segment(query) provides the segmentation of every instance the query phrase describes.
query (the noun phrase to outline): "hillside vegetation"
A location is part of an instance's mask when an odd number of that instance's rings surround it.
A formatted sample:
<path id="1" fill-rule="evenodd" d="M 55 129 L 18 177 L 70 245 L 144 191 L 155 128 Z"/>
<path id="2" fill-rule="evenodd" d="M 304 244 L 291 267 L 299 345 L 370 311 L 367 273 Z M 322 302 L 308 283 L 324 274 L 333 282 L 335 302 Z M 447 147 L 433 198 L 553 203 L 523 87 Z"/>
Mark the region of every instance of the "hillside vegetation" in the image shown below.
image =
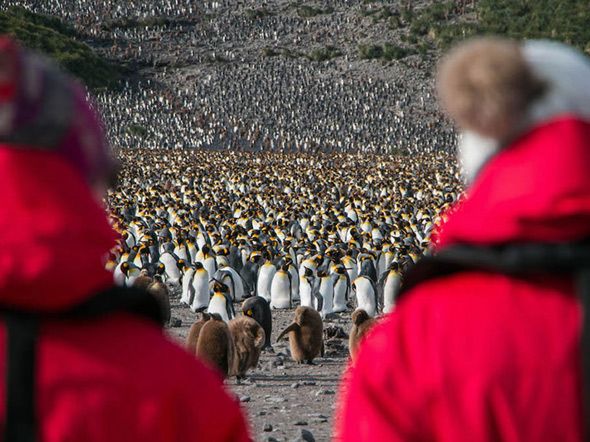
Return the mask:
<path id="1" fill-rule="evenodd" d="M 121 78 L 123 71 L 122 67 L 109 62 L 96 54 L 86 43 L 82 42 L 79 35 L 75 29 L 56 18 L 30 12 L 22 8 L 12 7 L 0 12 L 0 34 L 9 34 L 17 38 L 25 46 L 44 53 L 58 61 L 65 69 L 82 80 L 90 88 L 95 90 L 115 87 Z"/>
<path id="2" fill-rule="evenodd" d="M 520 39 L 554 39 L 573 45 L 590 54 L 590 3 L 586 0 L 485 0 L 467 1 L 459 1 L 433 2 L 418 11 L 408 7 L 400 14 L 401 20 L 392 19 L 392 25 L 399 27 L 405 23 L 408 29 L 406 36 L 409 42 L 415 44 L 425 39 L 442 50 L 460 40 L 476 35 L 499 35 Z"/>

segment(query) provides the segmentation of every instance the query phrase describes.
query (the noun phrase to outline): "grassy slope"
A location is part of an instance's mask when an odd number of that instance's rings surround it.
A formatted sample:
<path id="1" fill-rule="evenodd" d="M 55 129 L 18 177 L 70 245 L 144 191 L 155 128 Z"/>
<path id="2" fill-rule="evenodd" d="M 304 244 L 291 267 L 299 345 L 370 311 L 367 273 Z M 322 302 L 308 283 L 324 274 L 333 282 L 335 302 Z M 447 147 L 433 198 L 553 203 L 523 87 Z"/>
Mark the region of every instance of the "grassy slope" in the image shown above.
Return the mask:
<path id="1" fill-rule="evenodd" d="M 74 29 L 55 18 L 32 13 L 22 8 L 13 7 L 0 12 L 0 34 L 9 34 L 17 38 L 27 47 L 42 52 L 58 61 L 64 68 L 85 82 L 88 87 L 95 90 L 115 87 L 122 75 L 122 69 L 98 56 L 88 45 L 80 41 L 79 36 Z"/>

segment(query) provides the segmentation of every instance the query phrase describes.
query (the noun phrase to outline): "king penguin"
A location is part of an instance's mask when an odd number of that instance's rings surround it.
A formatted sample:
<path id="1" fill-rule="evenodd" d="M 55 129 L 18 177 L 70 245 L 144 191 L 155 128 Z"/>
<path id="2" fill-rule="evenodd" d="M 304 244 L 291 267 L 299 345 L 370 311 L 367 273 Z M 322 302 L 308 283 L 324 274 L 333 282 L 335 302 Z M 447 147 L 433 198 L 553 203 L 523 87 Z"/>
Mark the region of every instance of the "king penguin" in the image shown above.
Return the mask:
<path id="1" fill-rule="evenodd" d="M 192 282 L 192 285 L 194 293 L 192 301 L 189 305 L 192 312 L 200 312 L 207 308 L 210 299 L 209 284 L 209 274 L 204 268 L 201 262 L 196 262 L 195 267 L 195 271 Z"/>
<path id="2" fill-rule="evenodd" d="M 346 311 L 348 307 L 347 303 L 349 298 L 350 290 L 350 281 L 346 269 L 342 266 L 338 266 L 335 271 L 332 277 L 334 278 L 334 291 L 333 312 L 338 313 Z"/>
<path id="3" fill-rule="evenodd" d="M 380 284 L 383 294 L 383 313 L 390 313 L 395 307 L 396 298 L 400 285 L 400 280 L 399 267 L 397 262 L 392 262 L 389 267 L 388 271 L 384 273 L 381 279 Z"/>
<path id="4" fill-rule="evenodd" d="M 367 276 L 360 276 L 353 282 L 352 286 L 356 296 L 357 302 L 357 309 L 363 309 L 370 317 L 374 317 L 377 313 L 377 293 L 373 281 Z"/>
<path id="5" fill-rule="evenodd" d="M 258 273 L 257 288 L 257 295 L 264 297 L 270 304 L 271 296 L 271 287 L 274 276 L 276 272 L 276 268 L 268 258 L 260 268 Z"/>
<path id="6" fill-rule="evenodd" d="M 180 302 L 184 305 L 190 306 L 193 300 L 195 292 L 192 284 L 194 275 L 195 273 L 195 269 L 189 266 L 185 261 L 182 278 L 182 294 Z"/>
<path id="7" fill-rule="evenodd" d="M 228 293 L 228 287 L 218 281 L 214 281 L 213 292 L 213 296 L 212 296 L 207 309 L 207 313 L 212 314 L 216 313 L 221 317 L 224 322 L 229 322 L 235 315 L 232 302 Z"/>
<path id="8" fill-rule="evenodd" d="M 326 271 L 318 271 L 319 285 L 319 294 L 322 298 L 321 316 L 323 320 L 333 313 L 333 308 L 334 286 L 332 278 Z"/>
<path id="9" fill-rule="evenodd" d="M 315 309 L 308 307 L 298 306 L 295 311 L 295 316 L 293 322 L 286 328 L 281 333 L 277 339 L 278 342 L 284 335 L 288 334 L 290 343 L 291 357 L 298 363 L 305 363 L 312 364 L 313 359 L 319 355 L 323 356 L 324 352 L 323 335 L 323 324 L 321 316 Z"/>
<path id="10" fill-rule="evenodd" d="M 352 315 L 352 321 L 353 325 L 349 334 L 349 353 L 353 361 L 355 360 L 358 347 L 364 335 L 376 324 L 377 320 L 370 317 L 363 309 L 356 309 Z"/>
<path id="11" fill-rule="evenodd" d="M 243 314 L 252 318 L 258 322 L 262 327 L 265 333 L 265 343 L 264 348 L 271 348 L 272 317 L 269 303 L 263 298 L 259 296 L 254 296 L 245 300 L 242 305 L 242 310 Z"/>
<path id="12" fill-rule="evenodd" d="M 300 297 L 302 306 L 310 307 L 316 309 L 317 311 L 321 311 L 323 306 L 323 300 L 318 291 L 318 282 L 314 276 L 312 269 L 305 267 L 300 279 Z"/>
<path id="13" fill-rule="evenodd" d="M 284 264 L 274 275 L 271 286 L 271 299 L 270 304 L 271 308 L 280 309 L 292 308 L 292 300 L 291 296 L 292 292 L 292 283 L 288 265 Z"/>

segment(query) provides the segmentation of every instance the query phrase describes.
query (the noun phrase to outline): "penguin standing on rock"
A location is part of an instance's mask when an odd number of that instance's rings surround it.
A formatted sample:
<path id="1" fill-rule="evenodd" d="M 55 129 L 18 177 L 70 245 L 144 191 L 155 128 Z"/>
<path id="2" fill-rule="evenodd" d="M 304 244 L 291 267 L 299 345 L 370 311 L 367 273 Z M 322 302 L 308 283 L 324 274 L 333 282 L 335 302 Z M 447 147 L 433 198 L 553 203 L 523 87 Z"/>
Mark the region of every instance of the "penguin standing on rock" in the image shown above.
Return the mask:
<path id="1" fill-rule="evenodd" d="M 242 305 L 242 310 L 243 314 L 256 320 L 262 327 L 265 333 L 265 337 L 264 348 L 271 348 L 272 317 L 269 303 L 263 298 L 259 296 L 254 296 L 244 301 Z"/>
<path id="2" fill-rule="evenodd" d="M 354 360 L 361 340 L 366 333 L 376 324 L 377 320 L 369 316 L 365 310 L 357 309 L 352 314 L 352 321 L 353 325 L 349 334 L 349 353 L 352 360 Z"/>
<path id="3" fill-rule="evenodd" d="M 298 306 L 295 311 L 295 316 L 293 322 L 286 328 L 281 333 L 277 339 L 278 342 L 284 336 L 288 334 L 290 343 L 291 357 L 298 363 L 304 363 L 313 364 L 313 359 L 320 355 L 323 357 L 324 353 L 323 332 L 323 323 L 320 314 L 314 308 Z"/>
<path id="4" fill-rule="evenodd" d="M 270 304 L 271 308 L 281 309 L 292 308 L 292 283 L 291 276 L 289 272 L 289 266 L 285 264 L 274 274 L 271 286 L 271 300 Z"/>

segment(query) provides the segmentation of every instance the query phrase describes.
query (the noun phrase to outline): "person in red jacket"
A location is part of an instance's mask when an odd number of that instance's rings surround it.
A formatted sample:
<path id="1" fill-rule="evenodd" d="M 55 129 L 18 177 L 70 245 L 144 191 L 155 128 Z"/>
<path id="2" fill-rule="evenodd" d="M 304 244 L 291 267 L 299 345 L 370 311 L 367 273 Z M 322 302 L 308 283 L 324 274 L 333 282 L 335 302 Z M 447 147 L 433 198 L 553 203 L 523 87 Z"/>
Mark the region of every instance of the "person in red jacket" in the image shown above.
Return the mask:
<path id="1" fill-rule="evenodd" d="M 587 362 L 587 350 L 582 357 L 583 312 L 579 289 L 588 293 L 588 285 L 579 285 L 567 266 L 587 267 L 589 253 L 579 255 L 576 246 L 590 239 L 590 63 L 584 55 L 562 44 L 545 41 L 517 42 L 499 39 L 485 39 L 468 42 L 453 51 L 442 61 L 437 82 L 443 107 L 463 131 L 458 151 L 469 185 L 465 195 L 438 231 L 434 255 L 404 276 L 401 298 L 394 313 L 385 316 L 363 343 L 357 360 L 343 376 L 334 438 L 344 441 L 567 441 L 584 440 L 582 359 Z"/>
<path id="2" fill-rule="evenodd" d="M 112 275 L 104 269 L 105 257 L 115 242 L 115 235 L 101 206 L 101 191 L 107 187 L 113 164 L 97 117 L 87 102 L 83 90 L 50 62 L 23 49 L 10 38 L 2 37 L 0 41 L 0 270 L 0 377 L 0 438 L 6 441 L 216 441 L 250 441 L 249 433 L 237 402 L 224 391 L 221 377 L 166 338 L 157 322 L 158 311 L 149 295 L 112 288 Z"/>

